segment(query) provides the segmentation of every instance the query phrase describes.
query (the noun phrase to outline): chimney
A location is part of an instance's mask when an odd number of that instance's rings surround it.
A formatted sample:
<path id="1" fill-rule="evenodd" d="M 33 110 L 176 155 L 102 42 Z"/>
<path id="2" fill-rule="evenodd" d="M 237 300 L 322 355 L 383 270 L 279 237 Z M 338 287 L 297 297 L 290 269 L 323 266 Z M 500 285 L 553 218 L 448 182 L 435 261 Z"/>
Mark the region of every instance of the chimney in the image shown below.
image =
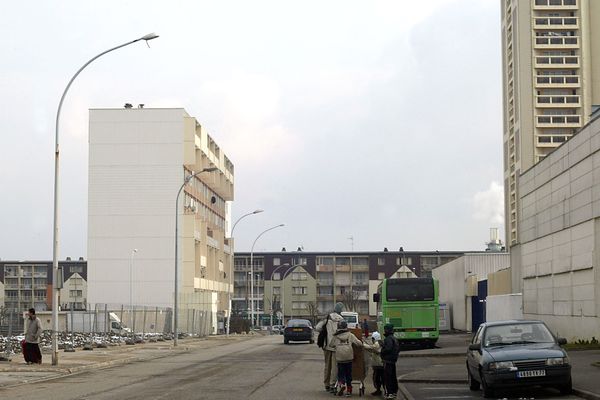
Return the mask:
<path id="1" fill-rule="evenodd" d="M 286 248 L 284 246 L 281 251 L 284 252 L 286 252 Z"/>
<path id="2" fill-rule="evenodd" d="M 124 108 L 127 109 L 132 109 L 133 107 L 134 106 L 130 103 L 125 103 Z"/>
<path id="3" fill-rule="evenodd" d="M 71 261 L 71 257 L 66 257 L 66 261 Z"/>

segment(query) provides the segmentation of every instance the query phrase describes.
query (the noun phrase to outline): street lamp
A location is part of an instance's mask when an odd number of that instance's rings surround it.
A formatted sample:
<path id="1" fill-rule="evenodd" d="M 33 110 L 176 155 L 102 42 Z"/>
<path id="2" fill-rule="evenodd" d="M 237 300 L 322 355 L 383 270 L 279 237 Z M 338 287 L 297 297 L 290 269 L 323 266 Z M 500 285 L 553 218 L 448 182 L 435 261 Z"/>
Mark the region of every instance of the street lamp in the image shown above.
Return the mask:
<path id="1" fill-rule="evenodd" d="M 133 265 L 134 257 L 138 250 L 137 249 L 133 249 L 131 253 L 129 269 L 130 269 L 130 289 L 130 297 L 129 301 L 130 309 L 130 329 L 133 334 L 133 323 L 134 319 L 133 314 L 133 299 L 132 295 L 133 291 L 132 287 L 133 277 Z"/>
<path id="2" fill-rule="evenodd" d="M 207 172 L 211 172 L 219 169 L 215 167 L 211 167 L 209 168 L 205 168 L 186 177 L 184 181 L 178 191 L 176 198 L 176 207 L 175 230 L 175 264 L 174 287 L 174 346 L 178 346 L 178 276 L 178 216 L 179 196 L 185 185 L 189 183 L 194 177 L 202 173 Z"/>
<path id="3" fill-rule="evenodd" d="M 285 224 L 281 224 L 274 226 L 265 230 L 258 235 L 254 241 L 251 250 L 250 262 L 251 284 L 251 327 L 254 323 L 254 285 L 253 262 L 253 250 L 256 243 L 261 236 L 267 232 L 277 228 L 285 226 Z"/>
<path id="4" fill-rule="evenodd" d="M 228 338 L 230 331 L 230 322 L 232 310 L 232 304 L 231 287 L 235 284 L 233 283 L 234 267 L 234 236 L 233 234 L 236 226 L 243 218 L 260 213 L 265 212 L 261 208 L 254 211 L 246 214 L 245 214 L 238 218 L 236 222 L 233 224 L 232 229 L 230 235 L 230 269 L 231 267 L 230 276 L 230 287 L 228 291 L 228 303 L 229 308 L 227 320 L 226 335 Z"/>
<path id="5" fill-rule="evenodd" d="M 52 319 L 53 323 L 52 332 L 52 365 L 58 365 L 58 343 L 57 339 L 58 325 L 58 299 L 59 291 L 57 283 L 58 279 L 58 243 L 59 239 L 58 218 L 59 176 L 59 123 L 62 106 L 67 93 L 71 85 L 77 76 L 92 62 L 103 55 L 142 40 L 148 41 L 159 37 L 156 33 L 151 33 L 134 40 L 109 49 L 97 55 L 88 61 L 76 72 L 68 83 L 61 97 L 58 107 L 55 126 L 55 164 L 54 179 L 53 240 L 53 269 L 52 274 L 53 282 L 52 305 Z"/>
<path id="6" fill-rule="evenodd" d="M 271 311 L 270 322 L 271 328 L 272 330 L 273 322 L 273 317 L 274 307 L 273 309 L 274 301 L 274 286 L 273 279 L 275 272 L 277 272 L 280 268 L 284 267 L 291 268 L 290 264 L 285 263 L 275 268 L 272 272 L 270 277 L 271 285 Z M 282 280 L 281 279 L 282 285 L 286 285 L 285 284 L 284 280 Z M 280 293 L 280 299 L 283 299 L 282 297 L 282 293 Z M 284 271 L 284 276 L 286 275 L 287 271 L 287 269 L 285 273 Z M 281 307 L 281 300 L 280 301 L 280 309 Z M 284 311 L 283 308 L 282 311 Z"/>

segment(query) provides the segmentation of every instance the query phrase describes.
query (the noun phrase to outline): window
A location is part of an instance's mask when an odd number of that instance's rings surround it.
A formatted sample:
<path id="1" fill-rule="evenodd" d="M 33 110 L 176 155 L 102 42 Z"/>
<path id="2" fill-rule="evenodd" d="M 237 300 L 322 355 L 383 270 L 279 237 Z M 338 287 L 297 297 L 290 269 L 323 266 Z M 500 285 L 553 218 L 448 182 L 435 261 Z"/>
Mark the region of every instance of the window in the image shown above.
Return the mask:
<path id="1" fill-rule="evenodd" d="M 307 258 L 305 257 L 297 257 L 296 260 L 296 265 L 307 265 Z"/>
<path id="2" fill-rule="evenodd" d="M 70 290 L 70 297 L 82 297 L 82 290 Z"/>
<path id="3" fill-rule="evenodd" d="M 280 295 L 281 293 L 281 287 L 273 287 L 273 295 Z"/>
<path id="4" fill-rule="evenodd" d="M 385 279 L 385 272 L 379 272 L 378 275 L 378 280 L 382 280 Z"/>
<path id="5" fill-rule="evenodd" d="M 303 301 L 296 301 L 292 302 L 292 309 L 295 310 L 306 310 L 308 306 L 308 303 Z"/>
<path id="6" fill-rule="evenodd" d="M 277 258 L 273 258 L 273 264 L 274 266 L 278 266 L 282 263 L 281 262 L 280 258 L 276 257 Z"/>
<path id="7" fill-rule="evenodd" d="M 291 292 L 295 295 L 306 295 L 307 293 L 307 287 L 294 287 L 292 288 L 293 292 Z"/>
<path id="8" fill-rule="evenodd" d="M 281 277 L 280 272 L 275 272 L 273 275 L 273 280 L 281 280 Z"/>
<path id="9" fill-rule="evenodd" d="M 307 275 L 309 275 L 305 272 L 293 272 L 292 275 L 292 280 L 296 281 L 301 280 L 307 280 Z"/>
<path id="10" fill-rule="evenodd" d="M 380 267 L 381 266 L 385 265 L 385 258 L 381 257 L 378 257 L 377 263 Z"/>
<path id="11" fill-rule="evenodd" d="M 79 265 L 80 266 L 70 266 L 69 270 L 70 270 L 71 273 L 82 273 L 83 271 L 83 266 Z"/>

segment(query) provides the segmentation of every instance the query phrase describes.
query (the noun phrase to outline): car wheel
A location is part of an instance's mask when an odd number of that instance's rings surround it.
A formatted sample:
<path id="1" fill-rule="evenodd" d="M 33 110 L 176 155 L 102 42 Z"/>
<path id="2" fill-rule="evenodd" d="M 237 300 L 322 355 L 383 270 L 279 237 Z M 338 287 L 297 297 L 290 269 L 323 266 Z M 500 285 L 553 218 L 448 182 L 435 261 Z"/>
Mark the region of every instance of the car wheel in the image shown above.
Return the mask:
<path id="1" fill-rule="evenodd" d="M 289 340 L 288 339 L 284 339 L 284 344 L 289 344 Z"/>
<path id="2" fill-rule="evenodd" d="M 480 372 L 480 380 L 484 398 L 490 398 L 494 397 L 494 390 L 490 387 L 486 383 L 482 372 Z"/>
<path id="3" fill-rule="evenodd" d="M 572 393 L 572 381 L 570 377 L 569 380 L 567 384 L 559 386 L 558 388 L 561 394 L 563 395 L 567 395 Z"/>
<path id="4" fill-rule="evenodd" d="M 472 391 L 476 391 L 480 389 L 480 383 L 476 380 L 473 377 L 467 365 L 468 381 L 469 385 L 469 389 Z"/>
<path id="5" fill-rule="evenodd" d="M 310 341 L 310 344 L 314 344 L 314 340 L 312 338 Z"/>

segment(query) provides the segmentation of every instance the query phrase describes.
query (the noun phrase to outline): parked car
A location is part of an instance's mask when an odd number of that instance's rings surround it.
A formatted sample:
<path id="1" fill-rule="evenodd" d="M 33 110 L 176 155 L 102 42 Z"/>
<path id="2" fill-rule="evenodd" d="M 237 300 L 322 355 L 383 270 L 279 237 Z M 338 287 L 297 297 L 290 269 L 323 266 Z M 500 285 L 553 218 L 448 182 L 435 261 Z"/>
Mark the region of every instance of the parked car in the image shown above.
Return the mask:
<path id="1" fill-rule="evenodd" d="M 311 344 L 314 343 L 313 332 L 313 328 L 309 320 L 303 319 L 293 319 L 288 321 L 285 327 L 284 332 L 284 343 L 287 344 L 291 341 L 309 341 Z"/>
<path id="2" fill-rule="evenodd" d="M 567 353 L 560 346 L 567 343 L 564 338 L 556 338 L 542 321 L 528 320 L 512 320 L 481 323 L 468 348 L 466 362 L 470 389 L 474 391 L 481 387 L 485 398 L 493 397 L 496 389 L 504 388 L 530 386 L 548 386 L 558 388 L 563 395 L 572 392 L 571 367 Z"/>
<path id="3" fill-rule="evenodd" d="M 358 327 L 359 327 L 359 316 L 357 312 L 353 312 L 346 311 L 342 312 L 341 311 L 341 316 L 347 321 L 348 325 L 348 329 L 354 329 Z"/>

